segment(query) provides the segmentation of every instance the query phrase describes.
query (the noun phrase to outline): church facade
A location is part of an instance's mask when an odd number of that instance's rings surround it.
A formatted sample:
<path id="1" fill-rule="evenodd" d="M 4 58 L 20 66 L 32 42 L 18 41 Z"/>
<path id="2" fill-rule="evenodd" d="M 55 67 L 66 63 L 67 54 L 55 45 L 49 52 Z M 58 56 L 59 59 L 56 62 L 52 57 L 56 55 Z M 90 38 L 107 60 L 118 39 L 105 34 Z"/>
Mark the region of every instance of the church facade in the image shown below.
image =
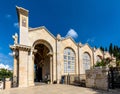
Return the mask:
<path id="1" fill-rule="evenodd" d="M 48 77 L 50 78 L 50 82 L 52 83 L 55 81 L 60 84 L 61 78 L 64 75 L 82 75 L 80 76 L 85 75 L 85 70 L 92 68 L 96 63 L 96 62 L 101 60 L 103 58 L 112 58 L 110 54 L 107 52 L 103 52 L 99 49 L 94 49 L 92 48 L 87 44 L 76 43 L 71 37 L 62 38 L 60 34 L 59 34 L 55 37 L 47 28 L 43 26 L 35 28 L 29 28 L 29 14 L 28 10 L 25 9 L 20 7 L 16 7 L 18 16 L 19 24 L 19 37 L 16 33 L 13 37 L 14 41 L 14 45 L 11 45 L 10 48 L 12 49 L 14 57 L 14 64 L 13 77 L 16 77 L 17 79 L 18 87 L 23 87 L 34 86 L 35 81 L 42 81 Z M 19 39 L 19 43 L 18 41 Z"/>

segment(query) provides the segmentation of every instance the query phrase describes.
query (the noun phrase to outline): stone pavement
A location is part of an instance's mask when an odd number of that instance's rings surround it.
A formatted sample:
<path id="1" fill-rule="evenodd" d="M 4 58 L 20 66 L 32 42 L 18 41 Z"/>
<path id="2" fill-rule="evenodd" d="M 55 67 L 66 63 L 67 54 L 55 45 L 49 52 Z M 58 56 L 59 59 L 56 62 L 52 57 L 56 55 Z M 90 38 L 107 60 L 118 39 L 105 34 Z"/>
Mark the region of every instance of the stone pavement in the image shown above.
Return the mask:
<path id="1" fill-rule="evenodd" d="M 13 88 L 9 90 L 4 90 L 0 91 L 0 94 L 120 94 L 120 91 L 118 90 L 110 90 L 109 92 L 105 91 L 98 90 L 87 88 L 80 87 L 76 86 L 68 85 L 54 84 L 50 84 L 48 85 L 36 86 L 32 87 L 22 88 Z"/>

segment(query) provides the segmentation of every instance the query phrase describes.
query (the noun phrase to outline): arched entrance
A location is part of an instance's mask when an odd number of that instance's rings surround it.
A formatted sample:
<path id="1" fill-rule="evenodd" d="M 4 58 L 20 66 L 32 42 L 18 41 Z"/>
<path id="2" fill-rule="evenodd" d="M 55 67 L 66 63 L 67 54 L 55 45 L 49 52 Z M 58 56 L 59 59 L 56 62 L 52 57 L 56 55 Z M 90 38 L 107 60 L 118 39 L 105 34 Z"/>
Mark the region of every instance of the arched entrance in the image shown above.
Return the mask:
<path id="1" fill-rule="evenodd" d="M 44 82 L 50 80 L 52 83 L 52 71 L 53 73 L 52 69 L 53 71 L 52 65 L 53 67 L 52 62 L 53 62 L 52 59 L 52 50 L 50 45 L 45 42 L 41 41 L 37 42 L 35 46 L 34 47 L 35 51 L 36 49 L 36 53 L 34 55 L 34 81 L 37 82 Z"/>

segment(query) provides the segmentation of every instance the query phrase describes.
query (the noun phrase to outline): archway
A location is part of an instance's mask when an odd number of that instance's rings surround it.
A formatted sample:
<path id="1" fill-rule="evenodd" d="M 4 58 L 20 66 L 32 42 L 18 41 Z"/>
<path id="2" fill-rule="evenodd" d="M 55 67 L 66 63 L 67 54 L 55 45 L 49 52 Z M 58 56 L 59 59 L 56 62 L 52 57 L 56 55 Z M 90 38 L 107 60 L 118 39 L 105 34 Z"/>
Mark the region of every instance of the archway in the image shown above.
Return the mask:
<path id="1" fill-rule="evenodd" d="M 51 53 L 52 50 L 50 45 L 48 43 L 46 46 L 46 42 L 45 42 L 41 41 L 43 42 L 38 42 L 34 47 L 35 50 L 37 51 L 34 55 L 34 78 L 35 82 L 44 82 L 48 80 L 50 80 L 52 83 L 52 66 L 51 68 L 52 64 L 52 59 L 51 61 L 52 55 L 52 51 Z"/>

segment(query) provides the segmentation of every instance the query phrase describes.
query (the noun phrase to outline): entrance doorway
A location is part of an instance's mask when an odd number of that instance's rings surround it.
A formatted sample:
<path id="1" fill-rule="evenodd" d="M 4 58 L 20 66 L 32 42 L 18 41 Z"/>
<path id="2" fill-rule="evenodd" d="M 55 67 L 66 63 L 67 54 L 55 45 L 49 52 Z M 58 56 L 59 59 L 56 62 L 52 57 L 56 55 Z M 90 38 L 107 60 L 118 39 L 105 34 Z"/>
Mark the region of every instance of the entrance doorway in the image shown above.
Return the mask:
<path id="1" fill-rule="evenodd" d="M 39 82 L 43 80 L 42 77 L 42 67 L 37 67 L 35 71 L 35 76 L 36 74 L 35 79 L 36 80 L 34 81 Z"/>
<path id="2" fill-rule="evenodd" d="M 35 53 L 34 66 L 34 78 L 35 82 L 44 82 L 48 79 L 50 79 L 50 57 L 48 55 L 49 51 L 50 52 L 48 48 L 43 44 L 37 44 L 35 47 L 35 48 L 37 51 L 36 55 Z"/>

